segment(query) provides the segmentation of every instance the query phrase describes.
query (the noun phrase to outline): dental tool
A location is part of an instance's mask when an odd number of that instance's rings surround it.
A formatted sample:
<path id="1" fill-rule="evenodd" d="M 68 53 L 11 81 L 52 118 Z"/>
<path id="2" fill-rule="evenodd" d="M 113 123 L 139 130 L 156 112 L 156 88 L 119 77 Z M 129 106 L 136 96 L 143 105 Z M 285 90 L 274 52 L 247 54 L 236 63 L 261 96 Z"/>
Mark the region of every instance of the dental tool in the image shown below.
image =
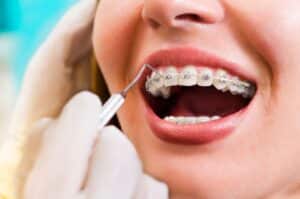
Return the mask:
<path id="1" fill-rule="evenodd" d="M 147 68 L 153 71 L 157 71 L 152 66 L 148 64 L 144 64 L 140 70 L 138 72 L 134 79 L 127 85 L 125 89 L 118 93 L 111 95 L 111 96 L 105 103 L 102 108 L 99 119 L 98 127 L 97 127 L 99 130 L 103 128 L 104 126 L 108 124 L 108 123 L 113 117 L 125 102 L 125 99 L 128 93 L 136 84 L 140 79 Z"/>

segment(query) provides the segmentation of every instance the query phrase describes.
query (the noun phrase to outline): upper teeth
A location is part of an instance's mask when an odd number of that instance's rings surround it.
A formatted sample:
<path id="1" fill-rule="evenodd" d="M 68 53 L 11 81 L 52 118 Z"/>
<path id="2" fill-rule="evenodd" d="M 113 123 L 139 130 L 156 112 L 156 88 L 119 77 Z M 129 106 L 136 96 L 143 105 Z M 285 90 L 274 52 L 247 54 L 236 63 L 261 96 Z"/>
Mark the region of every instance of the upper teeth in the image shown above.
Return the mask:
<path id="1" fill-rule="evenodd" d="M 148 78 L 146 82 L 146 90 L 155 96 L 161 96 L 167 99 L 170 95 L 170 86 L 193 86 L 197 85 L 203 87 L 215 86 L 213 87 L 224 92 L 229 91 L 234 95 L 242 95 L 243 97 L 250 98 L 254 95 L 255 91 L 255 87 L 250 83 L 246 81 L 240 80 L 238 77 L 231 75 L 223 69 L 219 69 L 215 71 L 209 68 L 199 67 L 188 65 L 179 72 L 176 67 L 172 66 L 167 67 L 165 70 L 160 70 L 151 74 Z"/>
<path id="2" fill-rule="evenodd" d="M 178 84 L 182 86 L 193 86 L 197 84 L 197 77 L 198 73 L 195 67 L 191 66 L 188 66 L 184 68 L 179 75 L 178 80 Z"/>
<path id="3" fill-rule="evenodd" d="M 227 84 L 227 80 L 229 79 L 229 76 L 227 72 L 223 70 L 219 69 L 220 70 L 217 70 L 214 76 L 215 76 L 214 80 L 213 81 L 213 85 L 214 85 L 216 89 L 224 91 L 228 91 L 227 90 L 229 86 L 229 84 Z"/>
<path id="4" fill-rule="evenodd" d="M 178 74 L 177 69 L 173 67 L 169 67 L 169 69 L 168 67 L 164 73 L 163 80 L 164 78 L 164 85 L 165 87 L 174 86 L 178 85 Z"/>
<path id="5" fill-rule="evenodd" d="M 198 77 L 198 85 L 204 87 L 208 87 L 212 85 L 213 83 L 213 79 L 214 75 L 212 70 L 207 68 L 204 68 L 199 72 Z"/>

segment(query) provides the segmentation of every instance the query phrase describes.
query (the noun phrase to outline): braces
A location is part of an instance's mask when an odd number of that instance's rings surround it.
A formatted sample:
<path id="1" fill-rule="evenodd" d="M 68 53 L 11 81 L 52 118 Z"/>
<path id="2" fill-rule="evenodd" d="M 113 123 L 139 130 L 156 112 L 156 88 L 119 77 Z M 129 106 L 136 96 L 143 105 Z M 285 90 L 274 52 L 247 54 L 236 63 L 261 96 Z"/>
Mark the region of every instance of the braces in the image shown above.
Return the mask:
<path id="1" fill-rule="evenodd" d="M 242 95 L 244 97 L 249 97 L 249 98 L 253 96 L 255 92 L 255 87 L 249 83 L 238 79 L 226 78 L 227 77 L 214 76 L 212 81 L 222 81 L 226 83 L 224 84 L 232 84 L 230 85 L 231 86 L 227 85 L 222 89 L 223 88 L 217 88 L 214 82 L 211 86 L 213 86 L 214 85 L 217 89 L 222 91 L 225 92 L 229 90 L 233 95 L 238 94 Z M 160 95 L 159 92 L 163 89 L 168 88 L 172 86 L 177 86 L 175 85 L 165 86 L 163 81 L 166 80 L 173 78 L 171 74 L 164 75 L 159 71 L 155 70 L 150 76 L 151 77 L 148 76 L 145 86 L 147 91 L 151 93 L 152 95 L 156 96 Z M 193 76 L 192 75 L 187 73 L 183 78 L 187 79 Z M 158 86 L 153 85 L 153 81 L 154 82 L 158 83 Z M 230 89 L 234 86 L 237 90 Z M 180 72 L 175 75 L 180 75 Z M 190 86 L 188 85 L 181 85 L 182 86 Z M 176 83 L 179 85 L 181 84 L 180 83 Z M 202 86 L 200 85 L 198 84 L 198 86 Z M 197 81 L 198 83 L 198 78 Z M 190 85 L 193 86 L 195 85 Z M 158 92 L 153 92 L 156 91 Z"/>

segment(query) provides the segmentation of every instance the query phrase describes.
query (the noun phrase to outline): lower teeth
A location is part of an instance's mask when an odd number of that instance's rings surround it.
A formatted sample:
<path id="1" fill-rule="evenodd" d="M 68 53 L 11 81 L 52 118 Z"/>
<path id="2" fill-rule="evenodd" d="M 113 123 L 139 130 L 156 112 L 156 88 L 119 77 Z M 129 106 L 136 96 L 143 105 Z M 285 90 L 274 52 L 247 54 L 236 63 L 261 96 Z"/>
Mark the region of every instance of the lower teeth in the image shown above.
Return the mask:
<path id="1" fill-rule="evenodd" d="M 196 124 L 205 123 L 216 120 L 221 119 L 221 117 L 219 116 L 208 117 L 208 116 L 191 117 L 180 117 L 168 116 L 163 119 L 166 121 L 180 125 L 187 125 Z"/>

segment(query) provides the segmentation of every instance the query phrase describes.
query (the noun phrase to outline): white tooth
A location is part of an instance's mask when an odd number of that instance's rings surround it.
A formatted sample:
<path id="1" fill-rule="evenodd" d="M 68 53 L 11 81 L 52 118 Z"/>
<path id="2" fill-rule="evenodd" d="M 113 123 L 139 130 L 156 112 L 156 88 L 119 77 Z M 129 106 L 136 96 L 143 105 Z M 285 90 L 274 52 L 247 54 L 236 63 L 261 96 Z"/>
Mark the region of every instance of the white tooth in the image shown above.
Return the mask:
<path id="1" fill-rule="evenodd" d="M 196 120 L 197 122 L 198 123 L 202 123 L 209 122 L 211 120 L 210 117 L 206 116 L 199 116 L 199 118 L 198 116 Z"/>
<path id="2" fill-rule="evenodd" d="M 240 94 L 239 93 L 239 89 L 240 91 L 239 86 L 239 81 L 240 81 L 238 77 L 232 77 L 231 80 L 228 85 L 230 92 L 234 95 Z"/>
<path id="3" fill-rule="evenodd" d="M 181 123 L 179 124 L 187 125 L 191 124 L 195 124 L 196 122 L 196 118 L 194 117 L 182 117 L 181 119 L 180 117 Z"/>
<path id="4" fill-rule="evenodd" d="M 171 93 L 171 87 L 163 87 L 159 89 L 160 92 L 162 97 L 165 99 L 168 99 L 170 97 Z"/>
<path id="5" fill-rule="evenodd" d="M 149 87 L 151 88 L 147 91 L 150 92 L 153 96 L 157 97 L 161 94 L 160 93 L 159 89 L 154 87 Z"/>
<path id="6" fill-rule="evenodd" d="M 240 80 L 240 83 L 245 87 L 251 87 L 251 84 L 249 82 L 243 81 Z"/>
<path id="7" fill-rule="evenodd" d="M 184 86 L 193 86 L 197 84 L 197 71 L 195 67 L 193 66 L 187 66 L 187 67 L 183 69 L 179 75 L 179 85 Z"/>
<path id="8" fill-rule="evenodd" d="M 242 80 L 238 80 L 240 79 L 236 77 L 233 77 L 230 82 L 229 85 L 229 89 L 232 94 L 235 95 L 239 94 L 244 96 L 246 97 L 248 89 L 249 88 L 252 86 L 249 83 L 241 81 Z M 249 85 L 250 87 L 246 87 Z"/>
<path id="9" fill-rule="evenodd" d="M 179 125 L 183 125 L 196 123 L 195 122 L 195 117 L 180 117 L 168 116 L 163 119 L 169 122 L 175 123 Z"/>
<path id="10" fill-rule="evenodd" d="M 207 116 L 193 117 L 192 116 L 188 117 L 180 117 L 168 116 L 164 118 L 164 120 L 170 122 L 180 125 L 190 125 L 200 123 L 204 123 L 219 119 L 222 118 L 219 116 L 215 116 L 211 117 L 211 118 Z"/>
<path id="11" fill-rule="evenodd" d="M 185 123 L 185 118 L 183 117 L 177 117 L 175 118 L 176 124 L 177 124 L 181 125 Z"/>
<path id="12" fill-rule="evenodd" d="M 171 119 L 170 120 L 171 116 L 167 116 L 165 117 L 164 118 L 165 121 L 170 121 Z"/>
<path id="13" fill-rule="evenodd" d="M 150 78 L 151 84 L 152 85 L 157 88 L 161 88 L 164 84 L 164 79 L 161 71 L 157 71 L 159 72 L 154 72 L 152 73 Z"/>
<path id="14" fill-rule="evenodd" d="M 176 68 L 174 67 L 168 67 L 164 73 L 164 85 L 165 87 L 174 86 L 178 85 L 178 76 L 179 76 Z"/>
<path id="15" fill-rule="evenodd" d="M 231 79 L 229 83 L 228 82 L 228 87 L 230 91 L 233 95 L 241 95 L 245 98 L 248 98 L 253 97 L 254 93 L 255 95 L 255 87 L 248 82 L 240 80 L 238 77 L 231 77 Z"/>
<path id="16" fill-rule="evenodd" d="M 154 86 L 153 87 L 153 83 L 150 78 L 147 78 L 146 84 L 145 86 L 147 91 L 153 95 L 154 96 L 159 96 L 160 93 L 158 88 Z"/>
<path id="17" fill-rule="evenodd" d="M 195 124 L 196 122 L 196 118 L 194 117 L 185 117 L 185 123 L 188 124 Z"/>
<path id="18" fill-rule="evenodd" d="M 213 116 L 212 118 L 211 116 L 211 121 L 218 120 L 222 118 L 219 116 Z"/>
<path id="19" fill-rule="evenodd" d="M 154 96 L 159 96 L 160 94 L 160 90 L 163 85 L 163 77 L 161 71 L 157 72 L 152 72 L 152 73 L 149 79 L 148 77 L 146 83 L 145 87 L 146 85 L 146 90 L 152 94 Z"/>
<path id="20" fill-rule="evenodd" d="M 212 85 L 213 83 L 213 71 L 211 69 L 207 68 L 204 68 L 200 70 L 198 74 L 198 84 L 199 86 L 208 87 Z"/>
<path id="21" fill-rule="evenodd" d="M 171 122 L 175 123 L 176 122 L 176 118 L 173 116 L 172 116 L 165 117 L 165 120 Z"/>
<path id="22" fill-rule="evenodd" d="M 240 82 L 239 80 L 238 85 L 238 93 L 241 94 L 246 92 L 246 88 L 241 80 Z"/>
<path id="23" fill-rule="evenodd" d="M 229 76 L 227 72 L 221 69 L 218 69 L 215 74 L 214 76 L 213 85 L 214 85 L 216 89 L 220 90 L 225 91 L 228 89 L 228 81 L 225 81 L 229 79 Z"/>

